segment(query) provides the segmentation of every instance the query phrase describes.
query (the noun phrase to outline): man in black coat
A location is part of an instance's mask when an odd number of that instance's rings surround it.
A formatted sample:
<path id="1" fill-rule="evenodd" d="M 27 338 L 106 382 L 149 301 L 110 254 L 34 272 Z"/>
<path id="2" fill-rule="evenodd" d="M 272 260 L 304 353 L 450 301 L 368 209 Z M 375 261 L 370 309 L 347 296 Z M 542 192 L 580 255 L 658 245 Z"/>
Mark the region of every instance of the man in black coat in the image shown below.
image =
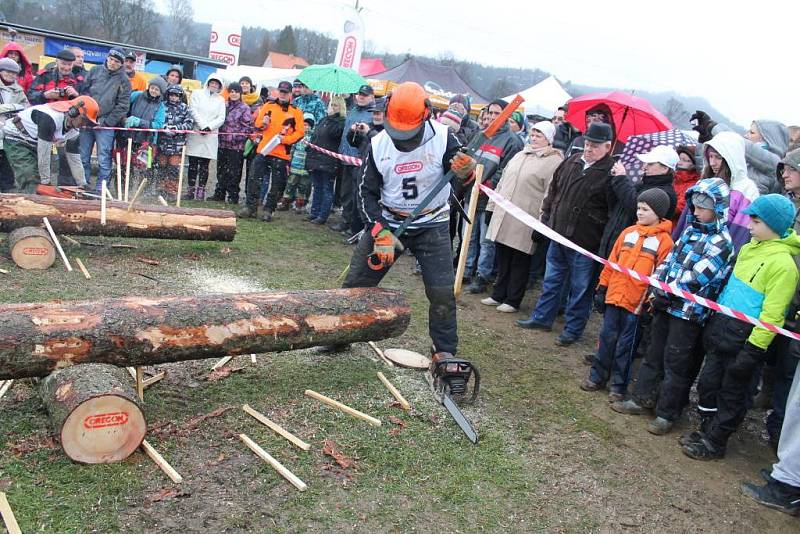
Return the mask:
<path id="1" fill-rule="evenodd" d="M 562 162 L 555 172 L 542 206 L 541 220 L 555 231 L 588 251 L 596 253 L 599 248 L 603 232 L 617 199 L 610 185 L 610 171 L 614 163 L 611 154 L 613 135 L 611 127 L 607 124 L 593 123 L 586 132 L 583 152 L 574 155 Z M 571 345 L 580 338 L 590 315 L 597 265 L 593 260 L 565 246 L 553 241 L 548 249 L 542 293 L 529 319 L 516 322 L 520 327 L 547 331 L 551 329 L 561 303 L 561 296 L 565 285 L 569 283 L 569 297 L 566 305 L 564 330 L 557 339 L 556 343 L 562 346 Z"/>

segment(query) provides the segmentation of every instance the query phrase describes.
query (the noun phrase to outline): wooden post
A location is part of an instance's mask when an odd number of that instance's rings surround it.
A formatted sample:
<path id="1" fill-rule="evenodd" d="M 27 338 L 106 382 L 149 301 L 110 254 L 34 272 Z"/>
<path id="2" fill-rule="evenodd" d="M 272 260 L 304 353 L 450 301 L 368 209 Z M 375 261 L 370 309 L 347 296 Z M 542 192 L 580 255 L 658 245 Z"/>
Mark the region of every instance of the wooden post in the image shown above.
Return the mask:
<path id="1" fill-rule="evenodd" d="M 231 356 L 227 356 L 222 358 L 218 361 L 212 366 L 212 370 L 216 370 L 224 366 L 229 362 L 231 361 L 233 357 Z"/>
<path id="2" fill-rule="evenodd" d="M 0 382 L 0 400 L 10 388 L 14 381 L 15 380 L 11 379 L 9 380 Z"/>
<path id="3" fill-rule="evenodd" d="M 163 379 L 166 375 L 166 371 L 162 371 L 142 381 L 142 386 L 144 390 L 151 385 Z"/>
<path id="4" fill-rule="evenodd" d="M 135 368 L 136 380 L 136 386 L 137 394 L 143 402 L 143 393 L 144 389 L 143 382 L 144 377 L 143 374 L 143 369 L 140 365 Z"/>
<path id="5" fill-rule="evenodd" d="M 122 174 L 121 157 L 119 152 L 117 152 L 116 155 L 117 184 L 117 196 L 116 201 L 123 201 L 122 188 Z"/>
<path id="6" fill-rule="evenodd" d="M 147 178 L 143 178 L 142 182 L 139 185 L 133 197 L 128 206 L 127 211 L 130 212 L 134 209 L 135 204 L 139 197 L 142 193 L 147 183 Z"/>
<path id="7" fill-rule="evenodd" d="M 300 479 L 269 454 L 266 451 L 244 434 L 239 434 L 240 440 L 258 456 L 265 461 L 282 476 L 300 491 L 304 491 L 307 489 L 307 485 Z"/>
<path id="8" fill-rule="evenodd" d="M 381 426 L 381 421 L 373 417 L 363 413 L 335 400 L 311 390 L 305 390 L 304 394 L 309 397 L 313 398 L 323 403 L 346 413 L 352 416 L 363 420 L 374 426 Z"/>
<path id="9" fill-rule="evenodd" d="M 307 451 L 310 449 L 310 445 L 286 430 L 276 423 L 272 421 L 262 414 L 249 406 L 246 403 L 242 408 L 247 413 L 266 426 L 278 434 L 283 437 L 302 450 Z"/>
<path id="10" fill-rule="evenodd" d="M 378 377 L 384 385 L 401 405 L 402 409 L 407 411 L 411 408 L 410 404 L 396 388 L 380 371 L 377 374 Z"/>
<path id="11" fill-rule="evenodd" d="M 183 478 L 146 440 L 142 440 L 142 448 L 147 455 L 174 483 L 179 484 L 183 482 Z"/>
<path id="12" fill-rule="evenodd" d="M 472 189 L 468 211 L 468 216 L 470 221 L 466 226 L 461 243 L 454 286 L 454 292 L 456 299 L 459 299 L 461 294 L 463 277 L 471 239 L 472 229 L 475 222 L 478 200 L 481 193 L 479 186 L 481 182 L 484 168 L 483 164 L 477 164 L 475 171 L 475 181 Z"/>
<path id="13" fill-rule="evenodd" d="M 65 254 L 61 245 L 47 217 L 43 217 L 43 221 L 52 239 L 54 244 L 62 259 L 66 267 L 68 272 L 71 272 L 73 269 L 68 259 Z"/>
<path id="14" fill-rule="evenodd" d="M 75 261 L 78 266 L 78 267 L 85 277 L 87 279 L 91 279 L 91 275 L 90 274 L 79 257 L 74 257 Z"/>
<path id="15" fill-rule="evenodd" d="M 22 534 L 22 532 L 16 520 L 16 519 L 4 492 L 0 492 L 0 513 L 5 524 L 7 530 L 9 534 Z"/>
<path id="16" fill-rule="evenodd" d="M 131 158 L 132 146 L 132 137 L 129 137 L 127 141 L 126 162 L 125 186 L 124 191 L 124 201 L 128 203 L 129 197 L 130 175 Z"/>
<path id="17" fill-rule="evenodd" d="M 158 200 L 160 204 L 164 206 L 168 206 L 168 202 L 160 195 L 158 195 Z"/>
<path id="18" fill-rule="evenodd" d="M 107 220 L 107 201 L 106 197 L 107 189 L 107 184 L 104 179 L 101 184 L 101 213 L 100 224 L 104 226 Z"/>
<path id="19" fill-rule="evenodd" d="M 180 207 L 181 203 L 182 190 L 184 167 L 186 151 L 186 145 L 184 144 L 182 148 L 178 180 L 177 194 L 176 203 L 176 207 Z"/>

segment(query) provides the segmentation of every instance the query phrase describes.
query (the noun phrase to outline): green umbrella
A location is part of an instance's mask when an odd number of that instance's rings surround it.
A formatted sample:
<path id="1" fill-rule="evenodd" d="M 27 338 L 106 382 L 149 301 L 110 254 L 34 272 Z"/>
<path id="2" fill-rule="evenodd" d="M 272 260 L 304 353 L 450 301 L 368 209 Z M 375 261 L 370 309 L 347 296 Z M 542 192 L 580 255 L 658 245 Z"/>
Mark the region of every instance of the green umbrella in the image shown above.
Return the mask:
<path id="1" fill-rule="evenodd" d="M 317 91 L 328 92 L 337 94 L 350 93 L 356 93 L 361 86 L 367 83 L 365 79 L 350 68 L 346 68 L 333 64 L 326 64 L 322 65 L 313 65 L 305 68 L 297 78 L 311 89 Z"/>

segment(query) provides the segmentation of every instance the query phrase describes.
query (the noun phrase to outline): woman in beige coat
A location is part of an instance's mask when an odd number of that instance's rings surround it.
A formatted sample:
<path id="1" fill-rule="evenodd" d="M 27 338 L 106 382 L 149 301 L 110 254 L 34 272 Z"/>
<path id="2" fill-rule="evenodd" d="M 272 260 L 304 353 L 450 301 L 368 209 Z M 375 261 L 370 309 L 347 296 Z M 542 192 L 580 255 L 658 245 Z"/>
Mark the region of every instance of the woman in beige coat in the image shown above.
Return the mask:
<path id="1" fill-rule="evenodd" d="M 495 242 L 498 274 L 491 296 L 481 301 L 485 305 L 496 306 L 498 311 L 511 313 L 518 311 L 527 285 L 534 244 L 531 238 L 532 230 L 490 201 L 486 209 L 493 212 L 486 238 Z M 496 188 L 496 192 L 536 218 L 540 217 L 541 206 L 554 172 L 563 159 L 561 152 L 551 146 L 555 129 L 550 121 L 541 121 L 532 126 L 529 144 L 508 163 Z"/>

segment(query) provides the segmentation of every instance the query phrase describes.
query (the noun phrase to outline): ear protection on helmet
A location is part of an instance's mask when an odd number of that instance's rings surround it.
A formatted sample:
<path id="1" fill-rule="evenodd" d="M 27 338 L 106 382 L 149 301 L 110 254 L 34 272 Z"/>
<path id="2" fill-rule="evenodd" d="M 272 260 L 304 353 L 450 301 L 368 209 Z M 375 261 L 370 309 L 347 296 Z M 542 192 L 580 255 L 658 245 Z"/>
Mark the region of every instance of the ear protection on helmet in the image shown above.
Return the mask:
<path id="1" fill-rule="evenodd" d="M 430 119 L 433 113 L 433 107 L 431 102 L 429 98 L 424 99 L 425 109 L 423 118 L 423 122 L 424 122 Z M 392 91 L 391 91 L 385 95 L 385 101 L 384 110 L 387 111 L 389 106 L 390 100 L 392 95 Z"/>
<path id="2" fill-rule="evenodd" d="M 81 114 L 80 109 L 86 105 L 83 101 L 78 101 L 75 105 L 71 106 L 67 112 L 68 117 L 73 118 L 78 118 Z"/>

